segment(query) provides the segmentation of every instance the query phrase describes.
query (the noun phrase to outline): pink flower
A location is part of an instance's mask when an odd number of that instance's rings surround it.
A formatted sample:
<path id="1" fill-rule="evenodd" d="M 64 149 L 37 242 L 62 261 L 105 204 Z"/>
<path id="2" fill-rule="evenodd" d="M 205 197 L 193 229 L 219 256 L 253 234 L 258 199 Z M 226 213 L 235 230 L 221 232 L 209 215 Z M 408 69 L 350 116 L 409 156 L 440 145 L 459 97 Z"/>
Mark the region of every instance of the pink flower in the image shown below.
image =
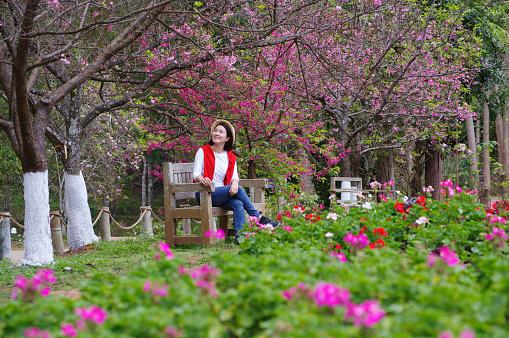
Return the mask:
<path id="1" fill-rule="evenodd" d="M 454 338 L 454 336 L 452 332 L 450 331 L 443 331 L 445 332 L 440 332 L 438 336 L 438 338 Z"/>
<path id="2" fill-rule="evenodd" d="M 284 226 L 283 229 L 289 232 L 292 232 L 293 229 L 289 226 Z"/>
<path id="3" fill-rule="evenodd" d="M 465 329 L 461 331 L 459 335 L 459 338 L 475 338 L 475 332 L 473 330 Z"/>
<path id="4" fill-rule="evenodd" d="M 436 263 L 438 259 L 438 256 L 434 253 L 433 252 L 429 254 L 427 258 L 427 265 L 429 268 L 433 267 Z"/>
<path id="5" fill-rule="evenodd" d="M 168 290 L 165 288 L 157 288 L 152 291 L 152 292 L 154 296 L 158 296 L 165 297 L 168 295 Z"/>
<path id="6" fill-rule="evenodd" d="M 58 8 L 62 6 L 59 2 L 58 0 L 47 0 L 48 5 L 54 6 L 54 7 Z"/>
<path id="7" fill-rule="evenodd" d="M 330 255 L 337 258 L 338 260 L 342 262 L 346 262 L 348 261 L 344 254 L 340 252 L 331 252 Z"/>
<path id="8" fill-rule="evenodd" d="M 69 337 L 74 337 L 78 335 L 78 331 L 77 330 L 72 323 L 68 323 L 70 324 L 61 324 L 61 326 L 62 334 Z"/>
<path id="9" fill-rule="evenodd" d="M 39 337 L 41 332 L 40 328 L 36 327 L 32 327 L 24 331 L 24 336 L 27 337 Z"/>
<path id="10" fill-rule="evenodd" d="M 446 246 L 445 247 L 441 247 L 439 250 L 440 256 L 445 263 L 449 266 L 451 267 L 456 265 L 460 263 L 460 261 L 458 257 L 454 251 L 450 250 L 450 248 Z"/>
<path id="11" fill-rule="evenodd" d="M 143 291 L 146 292 L 150 291 L 151 287 L 151 282 L 152 281 L 148 280 L 144 283 L 143 287 Z"/>
<path id="12" fill-rule="evenodd" d="M 54 271 L 52 270 L 40 269 L 37 273 L 37 275 L 41 276 L 43 280 L 50 283 L 54 283 L 57 282 L 57 278 L 54 277 Z"/>
<path id="13" fill-rule="evenodd" d="M 314 298 L 316 303 L 319 307 L 324 306 L 334 307 L 338 305 L 342 305 L 344 306 L 349 303 L 350 299 L 350 292 L 346 289 L 342 289 L 335 285 L 331 283 L 320 282 L 315 286 Z"/>
<path id="14" fill-rule="evenodd" d="M 20 275 L 19 275 L 14 282 L 14 285 L 20 289 L 22 290 L 26 290 L 29 288 L 29 284 L 28 281 L 24 276 Z"/>
<path id="15" fill-rule="evenodd" d="M 212 237 L 220 239 L 225 238 L 226 235 L 223 229 L 220 228 L 216 230 L 218 231 L 214 233 L 213 230 L 210 230 L 205 233 L 205 236 L 208 237 Z"/>
<path id="16" fill-rule="evenodd" d="M 49 286 L 47 286 L 42 289 L 40 291 L 41 296 L 45 297 L 49 295 L 50 294 L 50 290 L 51 290 Z"/>
<path id="17" fill-rule="evenodd" d="M 188 274 L 188 272 L 184 266 L 182 265 L 181 264 L 178 268 L 179 275 L 180 274 Z"/>
<path id="18" fill-rule="evenodd" d="M 289 300 L 290 300 L 294 297 L 293 296 L 297 291 L 298 290 L 294 287 L 290 287 L 289 289 L 285 290 L 282 294 L 283 297 Z"/>
<path id="19" fill-rule="evenodd" d="M 386 315 L 385 311 L 381 309 L 378 300 L 368 300 L 358 305 L 351 303 L 347 304 L 347 311 L 345 315 L 345 320 L 353 319 L 354 326 L 361 326 L 372 327 L 380 321 Z"/>
<path id="20" fill-rule="evenodd" d="M 164 328 L 164 332 L 171 338 L 183 337 L 184 333 L 175 327 L 170 327 L 168 326 Z"/>
<path id="21" fill-rule="evenodd" d="M 105 320 L 109 317 L 109 314 L 101 308 L 97 306 L 93 305 L 87 308 L 78 308 L 74 309 L 74 313 L 79 316 L 84 320 L 87 321 L 91 321 L 97 324 L 103 324 Z"/>
<path id="22" fill-rule="evenodd" d="M 353 235 L 349 232 L 348 232 L 346 237 L 343 238 L 344 241 L 350 243 L 352 247 L 356 247 L 360 249 L 364 248 L 365 247 L 369 244 L 369 240 L 366 234 L 360 233 L 362 234 L 357 235 Z"/>
<path id="23" fill-rule="evenodd" d="M 169 259 L 173 259 L 174 257 L 174 255 L 170 248 L 169 244 L 165 242 L 160 241 L 159 244 L 159 248 L 162 252 L 166 254 L 166 258 Z"/>

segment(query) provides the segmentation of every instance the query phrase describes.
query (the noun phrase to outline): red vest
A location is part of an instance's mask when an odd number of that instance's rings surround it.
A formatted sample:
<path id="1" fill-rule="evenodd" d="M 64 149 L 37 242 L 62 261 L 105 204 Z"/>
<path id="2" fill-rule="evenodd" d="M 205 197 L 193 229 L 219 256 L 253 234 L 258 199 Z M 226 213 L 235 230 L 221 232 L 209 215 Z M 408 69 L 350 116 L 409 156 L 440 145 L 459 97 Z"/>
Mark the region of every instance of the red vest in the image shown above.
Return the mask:
<path id="1" fill-rule="evenodd" d="M 213 150 L 211 146 L 208 144 L 200 148 L 204 151 L 204 176 L 202 177 L 207 177 L 211 180 L 213 180 L 215 167 L 215 158 Z M 223 182 L 225 186 L 230 184 L 233 174 L 236 161 L 236 157 L 232 151 L 227 151 L 228 159 L 229 159 L 227 171 Z"/>

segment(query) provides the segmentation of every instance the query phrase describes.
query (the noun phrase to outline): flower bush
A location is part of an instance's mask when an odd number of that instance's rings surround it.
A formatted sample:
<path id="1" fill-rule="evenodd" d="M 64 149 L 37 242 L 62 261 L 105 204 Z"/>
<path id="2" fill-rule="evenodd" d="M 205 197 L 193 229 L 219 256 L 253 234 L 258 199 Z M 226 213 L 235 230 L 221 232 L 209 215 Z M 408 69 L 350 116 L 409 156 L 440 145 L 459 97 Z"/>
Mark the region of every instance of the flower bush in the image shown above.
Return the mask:
<path id="1" fill-rule="evenodd" d="M 188 269 L 183 261 L 164 242 L 154 246 L 154 261 L 137 266 L 128 277 L 111 277 L 111 283 L 105 284 L 99 276 L 90 278 L 81 288 L 81 298 L 74 300 L 44 296 L 46 292 L 33 292 L 33 297 L 14 296 L 0 311 L 0 337 L 15 337 L 313 337 L 504 337 L 508 335 L 509 301 L 509 262 L 506 258 L 506 237 L 503 220 L 492 223 L 487 211 L 473 201 L 470 195 L 453 188 L 454 194 L 441 203 L 420 196 L 413 202 L 385 202 L 373 205 L 372 209 L 339 207 L 328 212 L 321 209 L 294 208 L 281 216 L 283 225 L 275 230 L 250 222 L 249 238 L 241 238 L 240 254 L 227 252 L 212 255 L 210 264 Z M 49 286 L 54 277 L 49 270 L 36 274 Z M 30 279 L 18 277 L 14 282 L 21 294 Z M 503 210 L 496 215 L 506 219 Z"/>

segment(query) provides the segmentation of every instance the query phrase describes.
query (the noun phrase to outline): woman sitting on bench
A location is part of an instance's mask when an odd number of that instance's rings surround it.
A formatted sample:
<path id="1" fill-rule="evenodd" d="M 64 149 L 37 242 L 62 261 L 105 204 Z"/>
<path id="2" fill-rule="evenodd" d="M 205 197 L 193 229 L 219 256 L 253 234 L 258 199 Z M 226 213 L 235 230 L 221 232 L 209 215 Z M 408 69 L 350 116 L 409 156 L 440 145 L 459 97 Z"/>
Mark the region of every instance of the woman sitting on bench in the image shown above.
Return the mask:
<path id="1" fill-rule="evenodd" d="M 208 144 L 200 148 L 195 157 L 193 175 L 194 180 L 208 187 L 213 183 L 215 187 L 215 191 L 211 193 L 212 207 L 221 207 L 234 212 L 233 218 L 235 230 L 235 242 L 238 243 L 239 232 L 244 229 L 245 218 L 244 209 L 251 216 L 256 216 L 261 224 L 271 224 L 275 229 L 279 224 L 260 214 L 254 207 L 245 191 L 239 184 L 239 178 L 237 172 L 237 168 L 236 157 L 232 151 L 235 140 L 235 131 L 232 125 L 227 120 L 216 120 L 211 127 L 211 139 Z M 198 204 L 200 204 L 200 197 L 197 191 L 196 196 Z"/>

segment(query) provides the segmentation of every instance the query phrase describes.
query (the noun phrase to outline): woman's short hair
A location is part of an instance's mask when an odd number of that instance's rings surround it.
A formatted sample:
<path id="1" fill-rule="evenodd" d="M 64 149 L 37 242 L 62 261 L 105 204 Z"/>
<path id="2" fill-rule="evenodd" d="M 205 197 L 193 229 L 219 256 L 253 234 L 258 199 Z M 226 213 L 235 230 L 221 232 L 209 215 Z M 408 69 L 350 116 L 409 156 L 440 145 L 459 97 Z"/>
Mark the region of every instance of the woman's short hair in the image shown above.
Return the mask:
<path id="1" fill-rule="evenodd" d="M 224 127 L 226 131 L 227 135 L 227 137 L 230 139 L 225 143 L 224 148 L 224 149 L 229 151 L 233 150 L 233 137 L 231 129 L 224 123 L 223 122 L 219 122 L 216 127 L 220 125 Z M 215 144 L 214 143 L 211 136 L 209 143 L 207 143 L 211 146 Z"/>

